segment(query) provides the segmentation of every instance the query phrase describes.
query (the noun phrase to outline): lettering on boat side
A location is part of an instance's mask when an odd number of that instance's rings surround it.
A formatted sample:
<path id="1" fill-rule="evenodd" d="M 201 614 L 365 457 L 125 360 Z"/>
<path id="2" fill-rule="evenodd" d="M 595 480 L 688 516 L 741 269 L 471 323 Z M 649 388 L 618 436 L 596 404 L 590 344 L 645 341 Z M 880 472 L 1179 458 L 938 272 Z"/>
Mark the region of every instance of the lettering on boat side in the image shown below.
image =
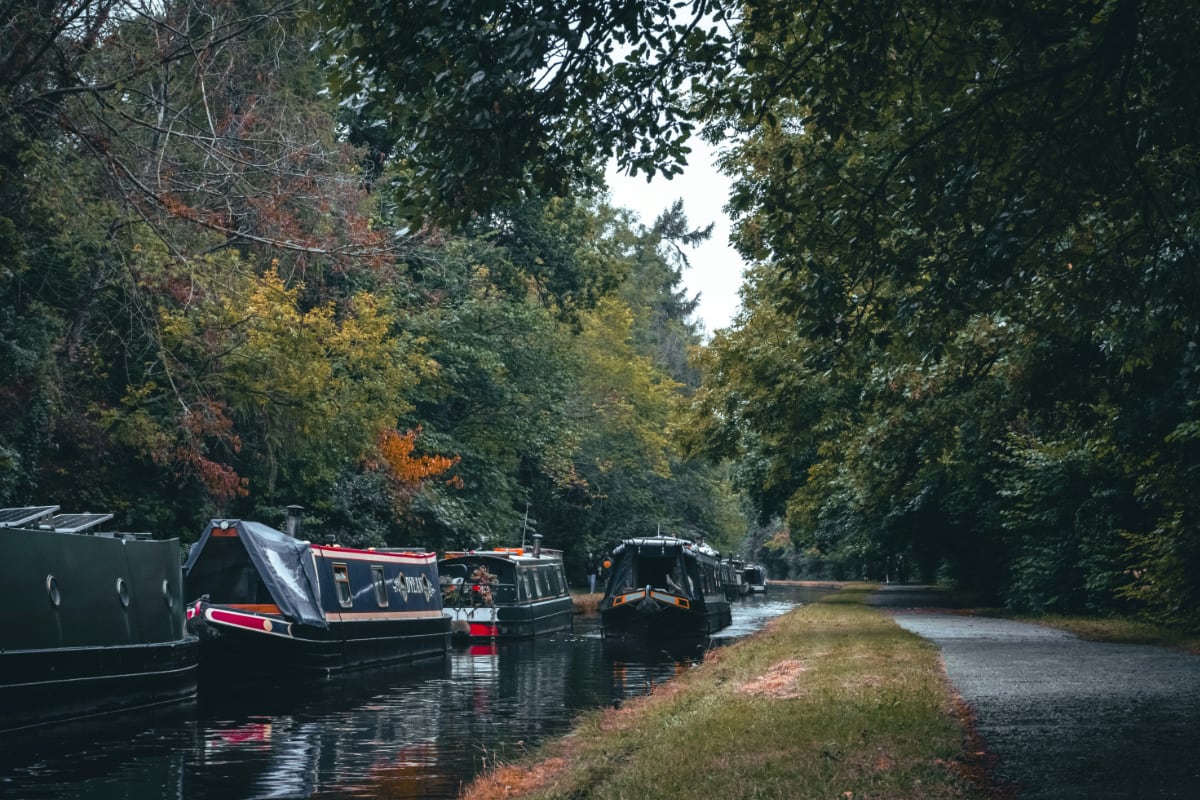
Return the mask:
<path id="1" fill-rule="evenodd" d="M 422 573 L 414 577 L 409 577 L 400 571 L 392 581 L 393 588 L 400 596 L 402 602 L 407 602 L 407 595 L 423 595 L 427 603 L 431 600 L 436 591 L 434 586 L 426 574 Z"/>

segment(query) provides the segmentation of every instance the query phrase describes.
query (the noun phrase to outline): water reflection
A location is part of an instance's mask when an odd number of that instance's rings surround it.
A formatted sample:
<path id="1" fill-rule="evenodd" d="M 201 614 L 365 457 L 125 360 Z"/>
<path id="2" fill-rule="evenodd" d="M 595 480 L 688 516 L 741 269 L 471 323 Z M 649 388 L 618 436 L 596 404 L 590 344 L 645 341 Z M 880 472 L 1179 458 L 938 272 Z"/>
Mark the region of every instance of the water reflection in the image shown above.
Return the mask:
<path id="1" fill-rule="evenodd" d="M 566 731 L 579 711 L 613 704 L 644 693 L 698 664 L 708 649 L 747 634 L 811 595 L 774 588 L 767 597 L 750 597 L 735 603 L 734 624 L 712 640 L 640 646 L 603 639 L 596 619 L 577 619 L 574 630 L 538 640 L 461 648 L 431 665 L 388 667 L 318 683 L 296 683 L 283 679 L 243 687 L 203 684 L 200 703 L 151 715 L 106 720 L 0 742 L 0 796 L 90 800 L 206 800 L 248 798 L 453 798 L 463 783 L 497 760 L 509 760 Z"/>

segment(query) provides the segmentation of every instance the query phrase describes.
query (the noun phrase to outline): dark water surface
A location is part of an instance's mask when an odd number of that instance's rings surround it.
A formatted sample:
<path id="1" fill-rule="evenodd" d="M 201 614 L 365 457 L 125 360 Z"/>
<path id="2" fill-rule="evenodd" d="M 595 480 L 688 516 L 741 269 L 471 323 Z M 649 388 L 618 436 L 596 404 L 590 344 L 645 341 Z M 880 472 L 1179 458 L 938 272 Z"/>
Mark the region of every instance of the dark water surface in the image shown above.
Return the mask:
<path id="1" fill-rule="evenodd" d="M 445 659 L 420 668 L 409 665 L 355 673 L 332 681 L 231 686 L 203 684 L 198 702 L 138 717 L 116 717 L 0 740 L 0 797 L 27 800 L 237 800 L 255 798 L 454 798 L 462 784 L 497 760 L 508 761 L 568 730 L 577 713 L 637 696 L 699 663 L 707 649 L 755 631 L 770 619 L 821 594 L 823 590 L 773 586 L 768 594 L 735 601 L 732 625 L 711 640 L 648 646 L 619 645 L 600 637 L 598 618 L 576 618 L 573 630 L 531 641 L 454 649 Z"/>

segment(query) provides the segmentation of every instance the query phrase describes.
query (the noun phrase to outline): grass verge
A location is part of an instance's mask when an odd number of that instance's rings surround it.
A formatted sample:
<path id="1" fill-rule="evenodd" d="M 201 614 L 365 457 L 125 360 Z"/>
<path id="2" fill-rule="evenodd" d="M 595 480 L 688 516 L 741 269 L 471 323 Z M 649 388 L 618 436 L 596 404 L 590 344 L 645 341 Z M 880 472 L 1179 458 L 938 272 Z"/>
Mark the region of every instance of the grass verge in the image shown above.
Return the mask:
<path id="1" fill-rule="evenodd" d="M 862 604 L 869 587 L 851 587 L 776 619 L 760 633 L 709 654 L 704 663 L 646 697 L 627 702 L 623 708 L 585 713 L 569 735 L 550 743 L 531 761 L 505 765 L 480 777 L 460 795 L 467 800 L 503 798 L 597 800 L 646 798 L 692 800 L 697 797 L 865 800 L 869 798 L 965 799 L 990 797 L 968 758 L 969 739 L 934 646 L 896 626 L 887 616 Z"/>
<path id="2" fill-rule="evenodd" d="M 598 604 L 603 597 L 603 593 L 572 592 L 573 609 L 575 614 L 588 616 L 598 614 Z"/>
<path id="3" fill-rule="evenodd" d="M 998 609 L 986 610 L 987 615 L 996 616 L 1057 628 L 1073 633 L 1082 638 L 1093 641 L 1154 645 L 1177 648 L 1200 656 L 1200 638 L 1194 632 L 1131 619 L 1091 617 L 1049 614 L 1037 615 L 1020 614 Z"/>

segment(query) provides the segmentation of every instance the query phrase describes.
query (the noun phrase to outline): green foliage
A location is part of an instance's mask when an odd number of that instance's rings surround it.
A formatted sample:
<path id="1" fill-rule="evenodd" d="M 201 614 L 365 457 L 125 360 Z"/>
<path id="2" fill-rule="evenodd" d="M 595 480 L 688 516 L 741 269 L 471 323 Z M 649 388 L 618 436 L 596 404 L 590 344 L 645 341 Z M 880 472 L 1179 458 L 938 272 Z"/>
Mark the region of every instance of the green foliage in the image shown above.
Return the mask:
<path id="1" fill-rule="evenodd" d="M 724 164 L 736 176 L 732 201 L 739 249 L 761 263 L 749 278 L 746 311 L 737 328 L 714 342 L 698 397 L 695 450 L 739 457 L 744 486 L 766 517 L 783 511 L 798 542 L 834 554 L 864 542 L 867 552 L 906 554 L 930 577 L 946 565 L 957 581 L 1027 608 L 1123 610 L 1129 600 L 1164 619 L 1194 620 L 1198 529 L 1185 498 L 1195 496 L 1196 335 L 1200 328 L 1200 296 L 1196 291 L 1196 112 L 1200 56 L 1186 44 L 1196 29 L 1192 16 L 1168 2 L 1095 2 L 1061 5 L 902 3 L 748 4 L 738 30 L 740 71 L 706 97 L 713 136 L 732 128 L 745 135 Z"/>
<path id="2" fill-rule="evenodd" d="M 1050 610 L 1109 612 L 1115 610 L 1114 593 L 1126 581 L 1122 573 L 1124 546 L 1121 535 L 1121 499 L 1109 461 L 1085 443 L 1044 442 L 1012 435 L 1006 447 L 1006 467 L 998 474 L 1002 527 L 1011 538 L 1014 555 L 1006 596 L 1009 607 L 1040 612 Z"/>
<path id="3" fill-rule="evenodd" d="M 451 103 L 422 109 L 385 90 L 361 109 L 323 94 L 323 60 L 309 48 L 318 19 L 301 6 L 180 0 L 137 12 L 122 0 L 62 0 L 32 18 L 20 4 L 4 10 L 0 27 L 13 33 L 0 82 L 0 345 L 5 386 L 0 393 L 0 497 L 6 504 L 40 501 L 112 509 L 124 526 L 191 538 L 209 514 L 230 512 L 280 525 L 284 504 L 304 504 L 310 535 L 356 545 L 513 543 L 529 525 L 569 551 L 662 525 L 717 542 L 737 542 L 743 526 L 723 471 L 680 457 L 672 439 L 675 404 L 689 381 L 687 353 L 698 344 L 691 303 L 680 290 L 679 250 L 701 237 L 675 209 L 649 230 L 634 230 L 627 217 L 564 191 L 596 178 L 593 135 L 629 134 L 619 148 L 630 167 L 671 173 L 688 129 L 679 75 L 719 53 L 718 40 L 683 18 L 705 16 L 702 2 L 668 25 L 663 2 L 619 9 L 567 8 L 568 28 L 495 15 L 511 73 L 495 128 L 449 137 L 440 126 L 497 85 L 489 79 L 450 90 Z M 454 468 L 402 484 L 388 469 L 384 441 L 417 430 L 415 456 L 444 457 Z M 453 15 L 403 34 L 445 33 L 439 52 L 464 44 L 450 72 L 492 55 L 471 51 Z M 535 70 L 520 46 L 565 46 L 558 80 L 518 89 Z M 616 60 L 569 30 L 610 21 L 607 37 L 632 49 Z M 583 123 L 569 117 L 596 95 L 630 102 Z M 463 222 L 456 236 L 416 221 L 442 216 Z M 478 170 L 440 161 L 442 151 L 480 160 Z M 372 17 L 399 24 L 429 7 Z M 635 110 L 669 105 L 670 117 L 640 117 Z M 643 30 L 663 34 L 656 42 L 630 43 Z M 342 134 L 370 151 L 344 146 Z M 526 157 L 546 155 L 545 170 Z"/>
<path id="4" fill-rule="evenodd" d="M 725 72 L 726 3 L 707 0 L 622 2 L 523 0 L 501 3 L 477 0 L 415 3 L 386 0 L 323 0 L 318 4 L 329 56 L 335 66 L 334 88 L 354 110 L 356 131 L 388 131 L 390 135 L 371 134 L 382 152 L 395 150 L 402 165 L 395 188 L 408 215 L 455 220 L 516 201 L 523 196 L 564 195 L 574 184 L 594 183 L 597 162 L 613 155 L 622 166 L 636 173 L 673 175 L 680 171 L 694 123 L 688 112 L 688 86 L 699 70 Z"/>

